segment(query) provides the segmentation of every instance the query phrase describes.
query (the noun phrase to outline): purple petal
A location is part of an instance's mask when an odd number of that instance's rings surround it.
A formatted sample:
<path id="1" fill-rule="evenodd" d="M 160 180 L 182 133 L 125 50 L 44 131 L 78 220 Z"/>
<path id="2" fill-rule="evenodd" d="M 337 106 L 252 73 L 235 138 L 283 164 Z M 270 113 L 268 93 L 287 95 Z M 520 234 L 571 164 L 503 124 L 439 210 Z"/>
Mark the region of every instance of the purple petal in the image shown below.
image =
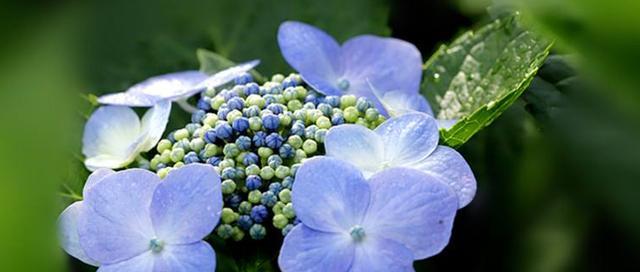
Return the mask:
<path id="1" fill-rule="evenodd" d="M 383 162 L 384 146 L 379 136 L 374 132 L 369 129 L 359 125 L 345 124 L 330 129 L 325 138 L 325 143 L 326 155 L 351 163 L 362 171 L 364 176 L 367 177 L 378 171 Z"/>
<path id="2" fill-rule="evenodd" d="M 278 263 L 282 272 L 295 271 L 348 271 L 352 263 L 354 256 L 354 247 L 350 236 L 346 233 L 329 233 L 316 231 L 308 227 L 303 224 L 299 224 L 290 231 L 285 238 L 279 256 Z"/>
<path id="3" fill-rule="evenodd" d="M 168 175 L 158 186 L 153 196 L 153 200 L 151 204 L 151 218 L 158 238 L 170 244 L 183 244 L 196 242 L 202 239 L 211 232 L 219 220 L 223 203 L 219 176 L 212 166 L 204 164 L 191 164 L 171 171 Z"/>
<path id="4" fill-rule="evenodd" d="M 463 157 L 458 152 L 451 148 L 444 146 L 438 146 L 434 152 L 422 161 L 417 163 L 413 167 L 421 170 L 439 178 L 451 187 L 457 194 L 459 201 L 459 209 L 470 203 L 474 196 L 476 191 L 476 181 L 473 173 L 470 167 Z"/>
<path id="5" fill-rule="evenodd" d="M 112 174 L 116 173 L 116 172 L 110 169 L 106 168 L 101 168 L 91 173 L 87 179 L 83 188 L 83 196 L 86 196 L 88 191 L 92 189 L 95 185 L 106 177 Z"/>
<path id="6" fill-rule="evenodd" d="M 62 248 L 70 255 L 83 262 L 93 266 L 98 266 L 99 263 L 87 256 L 84 250 L 81 246 L 78 233 L 78 216 L 82 207 L 82 201 L 78 201 L 67 207 L 61 214 L 58 220 L 58 223 L 60 231 L 60 240 Z"/>
<path id="7" fill-rule="evenodd" d="M 369 200 L 369 186 L 358 169 L 352 165 L 331 157 L 315 157 L 304 162 L 297 172 L 295 181 L 292 190 L 292 202 L 297 216 L 305 225 L 316 230 L 331 232 L 340 232 L 347 231 L 353 226 L 360 223 L 367 208 Z"/>
<path id="8" fill-rule="evenodd" d="M 399 166 L 418 161 L 428 156 L 437 146 L 439 139 L 439 133 L 436 120 L 431 117 L 422 113 L 411 113 L 389 119 L 374 130 L 383 140 L 385 147 L 385 159 L 391 166 Z"/>
<path id="9" fill-rule="evenodd" d="M 375 175 L 368 181 L 371 187 L 372 200 L 363 225 L 367 233 L 396 241 L 404 245 L 412 251 L 415 259 L 422 259 L 437 254 L 447 245 L 450 237 L 454 219 L 458 205 L 457 197 L 451 188 L 434 177 L 417 170 L 405 168 L 391 168 Z"/>
<path id="10" fill-rule="evenodd" d="M 147 251 L 132 258 L 115 263 L 100 266 L 97 272 L 122 272 L 155 271 L 154 266 L 156 257 L 153 252 Z"/>
<path id="11" fill-rule="evenodd" d="M 298 71 L 306 82 L 320 92 L 327 95 L 340 95 L 342 92 L 337 86 L 338 81 L 342 75 L 343 71 L 341 60 L 340 46 L 333 38 L 323 31 L 312 26 L 299 22 L 288 21 L 281 24 L 278 33 L 278 42 L 282 53 L 285 59 L 294 69 Z"/>
<path id="12" fill-rule="evenodd" d="M 144 137 L 144 140 L 141 145 L 139 150 L 145 152 L 151 150 L 157 143 L 161 138 L 166 128 L 169 118 L 171 110 L 171 102 L 167 101 L 160 101 L 149 110 L 145 114 L 142 119 L 141 123 L 141 127 L 142 133 L 141 137 Z"/>
<path id="13" fill-rule="evenodd" d="M 214 272 L 216 267 L 216 256 L 212 247 L 207 243 L 203 241 L 184 245 L 176 245 L 166 246 L 162 252 L 155 259 L 154 271 L 205 271 Z"/>
<path id="14" fill-rule="evenodd" d="M 195 86 L 207 78 L 207 75 L 199 71 L 184 71 L 182 72 L 171 73 L 152 77 L 131 87 L 125 92 L 107 95 L 100 97 L 97 101 L 103 104 L 121 105 L 128 106 L 138 106 L 149 107 L 155 105 L 158 101 L 172 97 L 189 91 Z"/>
<path id="15" fill-rule="evenodd" d="M 376 88 L 383 90 L 395 90 L 405 92 L 409 94 L 417 94 L 421 80 L 422 74 L 422 61 L 420 52 L 415 46 L 409 43 L 398 39 L 390 38 L 385 38 L 369 35 L 361 35 L 353 38 L 344 43 L 342 47 L 342 59 L 345 65 L 344 76 L 349 79 L 351 86 L 348 90 L 348 92 L 361 95 L 370 94 L 366 97 L 371 97 L 371 91 L 367 82 L 368 79 Z"/>
<path id="16" fill-rule="evenodd" d="M 393 271 L 414 271 L 412 265 L 414 259 L 411 251 L 401 244 L 392 240 L 379 237 L 368 237 L 361 242 L 363 243 L 356 246 L 354 261 L 350 271 L 356 272 Z"/>
<path id="17" fill-rule="evenodd" d="M 129 169 L 108 176 L 88 190 L 83 202 L 83 209 L 79 216 L 78 232 L 82 246 L 89 257 L 101 263 L 115 263 L 133 257 L 149 249 L 149 242 L 155 235 L 149 213 L 153 192 L 160 181 L 157 175 L 149 171 L 138 169 Z"/>

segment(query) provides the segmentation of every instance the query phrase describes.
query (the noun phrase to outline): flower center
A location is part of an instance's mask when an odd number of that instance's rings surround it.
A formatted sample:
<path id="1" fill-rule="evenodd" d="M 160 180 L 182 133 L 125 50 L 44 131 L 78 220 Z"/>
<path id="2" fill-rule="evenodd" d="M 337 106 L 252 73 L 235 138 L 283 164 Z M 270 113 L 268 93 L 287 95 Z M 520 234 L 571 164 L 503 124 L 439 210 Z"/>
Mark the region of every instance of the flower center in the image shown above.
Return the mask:
<path id="1" fill-rule="evenodd" d="M 342 78 L 343 79 L 339 79 L 337 85 L 342 91 L 346 91 L 349 87 L 350 86 L 350 82 L 346 79 Z"/>
<path id="2" fill-rule="evenodd" d="M 350 230 L 350 234 L 352 238 L 355 242 L 359 242 L 363 240 L 364 239 L 366 235 L 365 231 L 363 227 L 359 225 L 354 225 Z"/>
<path id="3" fill-rule="evenodd" d="M 149 249 L 154 253 L 158 253 L 162 251 L 164 247 L 164 241 L 160 240 L 156 238 L 152 238 L 154 239 L 151 239 L 149 245 Z"/>

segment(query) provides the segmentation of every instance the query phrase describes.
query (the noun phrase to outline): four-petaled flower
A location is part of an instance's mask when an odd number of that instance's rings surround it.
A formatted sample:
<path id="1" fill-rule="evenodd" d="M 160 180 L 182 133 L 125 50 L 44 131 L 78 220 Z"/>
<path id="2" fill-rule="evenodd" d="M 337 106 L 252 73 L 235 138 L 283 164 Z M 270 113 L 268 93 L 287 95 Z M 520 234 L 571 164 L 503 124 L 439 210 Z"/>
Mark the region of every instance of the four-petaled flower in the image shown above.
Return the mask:
<path id="1" fill-rule="evenodd" d="M 455 150 L 446 146 L 438 145 L 439 135 L 437 121 L 427 114 L 421 113 L 410 113 L 398 117 L 390 118 L 373 131 L 358 125 L 341 125 L 330 129 L 325 139 L 326 156 L 335 157 L 355 165 L 368 177 L 387 168 L 394 167 L 403 167 L 417 169 L 434 176 L 451 187 L 458 194 L 460 208 L 466 206 L 474 197 L 476 190 L 476 180 L 469 166 L 462 156 Z"/>
<path id="2" fill-rule="evenodd" d="M 454 219 L 458 205 L 456 195 L 450 187 L 433 177 L 418 170 L 402 168 L 390 168 L 374 175 L 367 180 L 355 166 L 331 157 L 317 157 L 307 160 L 298 171 L 292 192 L 292 201 L 297 217 L 302 222 L 292 229 L 285 238 L 278 261 L 282 271 L 412 271 L 412 261 L 432 256 L 438 253 L 445 247 L 449 240 Z"/>
<path id="3" fill-rule="evenodd" d="M 430 114 L 431 110 L 423 97 L 418 94 L 422 73 L 422 62 L 421 55 L 417 48 L 410 43 L 397 39 L 366 35 L 357 36 L 346 41 L 342 46 L 334 39 L 326 33 L 319 29 L 303 23 L 290 21 L 282 24 L 279 29 L 278 40 L 281 51 L 287 62 L 297 71 L 306 82 L 318 91 L 326 95 L 336 95 L 351 94 L 370 99 L 383 114 L 387 114 L 387 110 L 390 106 L 397 107 L 397 100 L 422 100 L 420 106 L 413 109 L 423 111 Z M 376 94 L 371 86 L 386 92 L 393 92 L 392 96 L 385 94 Z"/>
<path id="4" fill-rule="evenodd" d="M 212 166 L 201 164 L 192 164 L 171 171 L 163 181 L 155 174 L 143 169 L 132 169 L 119 172 L 103 169 L 94 172 L 87 181 L 84 190 L 84 200 L 70 205 L 59 218 L 63 248 L 71 255 L 91 265 L 100 266 L 99 271 L 215 271 L 215 253 L 209 244 L 201 240 L 211 232 L 219 220 L 223 202 L 220 184 L 220 178 Z"/>
<path id="5" fill-rule="evenodd" d="M 99 103 L 104 104 L 137 107 L 150 107 L 155 105 L 161 101 L 174 101 L 178 102 L 180 106 L 189 111 L 194 111 L 193 107 L 186 103 L 186 99 L 204 90 L 221 86 L 252 69 L 259 64 L 259 60 L 253 60 L 221 71 L 213 75 L 209 76 L 202 72 L 198 71 L 186 71 L 178 72 L 152 77 L 134 85 L 123 92 L 104 95 L 98 98 Z"/>
<path id="6" fill-rule="evenodd" d="M 160 139 L 166 127 L 170 112 L 170 101 L 160 101 L 143 116 L 142 121 L 131 108 L 120 106 L 104 106 L 99 108 L 91 115 L 84 128 L 82 153 L 85 157 L 85 166 L 91 171 L 101 168 L 108 168 L 115 169 L 125 167 L 135 160 L 140 153 L 151 150 Z"/>

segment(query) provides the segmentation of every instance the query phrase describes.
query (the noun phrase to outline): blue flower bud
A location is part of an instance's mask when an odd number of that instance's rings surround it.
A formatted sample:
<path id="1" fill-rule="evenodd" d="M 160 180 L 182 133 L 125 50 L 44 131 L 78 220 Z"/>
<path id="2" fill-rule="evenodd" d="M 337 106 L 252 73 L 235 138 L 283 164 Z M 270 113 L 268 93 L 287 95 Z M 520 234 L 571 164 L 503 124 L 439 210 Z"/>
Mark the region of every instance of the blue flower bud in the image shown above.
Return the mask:
<path id="1" fill-rule="evenodd" d="M 207 143 L 211 144 L 216 142 L 217 139 L 217 135 L 216 130 L 212 129 L 210 129 L 204 133 L 204 139 Z"/>
<path id="2" fill-rule="evenodd" d="M 287 224 L 282 230 L 282 232 L 281 230 L 283 236 L 285 236 L 293 229 L 294 225 L 292 224 Z"/>
<path id="3" fill-rule="evenodd" d="M 249 83 L 253 81 L 253 77 L 248 73 L 243 73 L 234 79 L 234 83 L 237 85 L 243 85 Z"/>
<path id="4" fill-rule="evenodd" d="M 258 84 L 252 82 L 245 85 L 245 94 L 246 96 L 254 94 L 258 94 L 260 89 Z"/>
<path id="5" fill-rule="evenodd" d="M 254 224 L 250 229 L 249 233 L 253 240 L 260 240 L 264 238 L 266 235 L 266 231 L 265 227 L 259 224 Z"/>
<path id="6" fill-rule="evenodd" d="M 220 163 L 221 162 L 221 158 L 217 157 L 209 157 L 211 158 L 207 159 L 207 163 L 213 166 L 218 166 Z"/>
<path id="7" fill-rule="evenodd" d="M 271 133 L 265 138 L 265 142 L 268 147 L 272 149 L 279 149 L 281 145 L 282 145 L 284 140 L 283 139 L 279 134 L 275 133 Z"/>
<path id="8" fill-rule="evenodd" d="M 262 131 L 257 131 L 253 137 L 253 145 L 256 147 L 261 147 L 265 145 L 267 135 L 266 133 Z"/>
<path id="9" fill-rule="evenodd" d="M 281 157 L 278 155 L 272 155 L 268 157 L 267 162 L 268 166 L 274 169 L 275 169 L 281 165 L 282 165 L 283 161 Z"/>
<path id="10" fill-rule="evenodd" d="M 271 207 L 276 204 L 276 203 L 278 200 L 277 196 L 271 191 L 267 191 L 262 194 L 261 203 L 266 206 Z"/>
<path id="11" fill-rule="evenodd" d="M 356 103 L 356 109 L 360 112 L 364 113 L 367 109 L 373 106 L 371 102 L 365 98 L 363 97 L 359 97 Z"/>
<path id="12" fill-rule="evenodd" d="M 249 230 L 252 225 L 253 225 L 253 221 L 249 215 L 241 215 L 238 219 L 237 225 L 242 229 L 247 230 Z"/>
<path id="13" fill-rule="evenodd" d="M 225 199 L 225 204 L 226 202 L 228 206 L 234 208 L 238 208 L 238 207 L 242 201 L 242 198 L 237 194 L 231 194 L 230 196 Z"/>
<path id="14" fill-rule="evenodd" d="M 333 114 L 331 119 L 331 123 L 334 125 L 339 125 L 344 124 L 345 121 L 343 115 L 341 114 Z"/>
<path id="15" fill-rule="evenodd" d="M 196 105 L 198 109 L 205 111 L 207 111 L 211 110 L 211 106 L 210 102 L 211 102 L 209 98 L 207 97 L 201 97 L 203 98 L 199 99 Z"/>
<path id="16" fill-rule="evenodd" d="M 233 129 L 228 123 L 224 123 L 224 122 L 218 124 L 215 129 L 217 137 L 224 140 L 230 140 L 232 137 L 233 133 Z"/>
<path id="17" fill-rule="evenodd" d="M 291 145 L 287 144 L 283 144 L 279 149 L 280 158 L 281 157 L 285 159 L 293 158 L 295 155 L 295 150 Z"/>
<path id="18" fill-rule="evenodd" d="M 261 180 L 260 176 L 254 175 L 250 175 L 246 178 L 245 182 L 245 186 L 246 186 L 248 190 L 252 191 L 257 189 L 262 186 L 262 178 Z"/>
<path id="19" fill-rule="evenodd" d="M 235 131 L 241 133 L 245 132 L 249 127 L 249 121 L 248 119 L 244 117 L 242 117 L 235 119 L 232 123 L 232 127 L 234 130 Z"/>
<path id="20" fill-rule="evenodd" d="M 283 188 L 282 184 L 278 182 L 274 182 L 269 185 L 269 191 L 273 192 L 274 194 L 278 194 L 282 189 Z"/>
<path id="21" fill-rule="evenodd" d="M 183 160 L 185 164 L 197 163 L 201 161 L 200 160 L 197 154 L 198 153 L 192 152 L 187 153 L 184 157 Z"/>
<path id="22" fill-rule="evenodd" d="M 159 170 L 167 167 L 168 166 L 163 163 L 158 163 L 156 167 L 157 170 Z"/>
<path id="23" fill-rule="evenodd" d="M 272 113 L 276 115 L 281 114 L 284 112 L 284 109 L 283 105 L 275 103 L 273 103 L 267 106 L 267 110 L 270 110 Z"/>
<path id="24" fill-rule="evenodd" d="M 237 146 L 236 144 L 232 143 L 228 144 L 226 144 L 223 149 L 223 152 L 226 158 L 233 158 L 239 155 L 240 154 L 240 150 Z"/>
<path id="25" fill-rule="evenodd" d="M 249 107 L 244 109 L 243 111 L 243 115 L 247 117 L 250 117 L 259 116 L 260 112 L 261 111 L 259 107 L 255 105 L 253 105 Z"/>
<path id="26" fill-rule="evenodd" d="M 319 128 L 315 125 L 309 125 L 305 130 L 305 138 L 309 139 L 313 139 L 315 138 L 315 134 L 318 129 Z"/>
<path id="27" fill-rule="evenodd" d="M 252 220 L 258 223 L 260 223 L 264 221 L 267 217 L 268 216 L 268 212 L 267 208 L 263 205 L 257 205 L 253 207 L 252 208 L 250 215 Z"/>
<path id="28" fill-rule="evenodd" d="M 317 107 L 318 110 L 325 116 L 331 116 L 332 112 L 332 107 L 328 104 L 324 103 L 320 103 Z"/>
<path id="29" fill-rule="evenodd" d="M 263 96 L 264 99 L 266 103 L 265 105 L 270 105 L 272 103 L 277 103 L 277 101 L 276 97 L 272 94 L 267 94 Z"/>
<path id="30" fill-rule="evenodd" d="M 227 167 L 229 168 L 224 168 L 221 173 L 221 175 L 220 175 L 222 179 L 235 179 L 236 177 L 236 169 L 232 167 Z"/>
<path id="31" fill-rule="evenodd" d="M 221 120 L 226 120 L 228 113 L 232 110 L 224 106 L 222 108 L 221 106 L 217 112 L 218 118 Z"/>
<path id="32" fill-rule="evenodd" d="M 282 84 L 283 88 L 295 87 L 297 84 L 297 82 L 293 79 L 288 77 L 284 79 L 281 84 Z"/>
<path id="33" fill-rule="evenodd" d="M 340 97 L 336 96 L 326 96 L 324 99 L 324 103 L 328 104 L 332 107 L 336 107 L 336 108 L 340 106 Z"/>
<path id="34" fill-rule="evenodd" d="M 167 136 L 167 140 L 168 140 L 172 143 L 174 143 L 176 141 L 175 138 L 175 132 L 170 132 Z"/>
<path id="35" fill-rule="evenodd" d="M 235 143 L 238 148 L 243 151 L 248 151 L 251 147 L 252 141 L 250 137 L 242 135 L 244 136 L 240 136 L 236 139 Z M 249 164 L 244 164 L 247 165 Z"/>
<path id="36" fill-rule="evenodd" d="M 227 101 L 227 107 L 231 110 L 242 110 L 244 107 L 244 101 L 242 98 L 238 97 L 233 97 Z"/>
<path id="37" fill-rule="evenodd" d="M 245 169 L 245 172 L 247 176 L 250 175 L 259 175 L 261 170 L 259 166 L 256 164 L 250 164 L 252 165 L 248 165 Z"/>
<path id="38" fill-rule="evenodd" d="M 273 131 L 278 129 L 280 121 L 277 115 L 269 114 L 265 115 L 262 118 L 263 127 L 267 129 L 267 130 L 271 130 Z"/>
<path id="39" fill-rule="evenodd" d="M 305 127 L 304 122 L 298 120 L 294 122 L 291 128 L 290 133 L 293 135 L 297 135 L 301 137 L 303 137 L 305 134 Z"/>
<path id="40" fill-rule="evenodd" d="M 240 166 L 237 166 L 236 169 L 236 179 L 241 180 L 245 179 L 246 175 L 245 174 L 244 167 Z"/>
<path id="41" fill-rule="evenodd" d="M 207 113 L 203 110 L 198 110 L 194 112 L 191 117 L 191 122 L 194 123 L 200 123 L 206 114 Z"/>
<path id="42" fill-rule="evenodd" d="M 317 104 L 318 100 L 316 95 L 312 94 L 310 94 L 306 96 L 304 102 L 307 103 Z"/>
<path id="43" fill-rule="evenodd" d="M 318 129 L 315 134 L 314 139 L 319 143 L 324 143 L 325 138 L 328 131 L 327 129 Z"/>
<path id="44" fill-rule="evenodd" d="M 293 184 L 294 178 L 290 176 L 286 176 L 282 181 L 282 185 L 284 188 L 291 189 L 291 188 Z M 290 169 L 293 170 L 293 167 Z"/>

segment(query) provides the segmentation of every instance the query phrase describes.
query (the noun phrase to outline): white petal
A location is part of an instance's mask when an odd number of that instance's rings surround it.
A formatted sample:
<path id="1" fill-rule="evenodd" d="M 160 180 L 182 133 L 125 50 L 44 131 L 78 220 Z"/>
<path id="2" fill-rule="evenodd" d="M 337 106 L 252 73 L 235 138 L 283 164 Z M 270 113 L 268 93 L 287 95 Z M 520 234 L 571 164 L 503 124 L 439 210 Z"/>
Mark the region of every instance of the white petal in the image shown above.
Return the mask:
<path id="1" fill-rule="evenodd" d="M 146 138 L 141 144 L 139 150 L 143 152 L 147 152 L 153 148 L 161 138 L 166 128 L 171 110 L 171 101 L 161 101 L 152 108 L 146 112 L 142 119 L 142 136 Z"/>
<path id="2" fill-rule="evenodd" d="M 99 263 L 87 256 L 83 248 L 81 247 L 78 232 L 78 217 L 80 210 L 82 207 L 82 201 L 79 201 L 72 204 L 63 211 L 58 219 L 58 223 L 60 231 L 60 240 L 62 248 L 70 255 L 87 264 L 98 267 Z"/>
<path id="3" fill-rule="evenodd" d="M 130 108 L 117 106 L 105 106 L 97 109 L 90 117 L 85 126 L 83 138 L 83 153 L 87 159 L 85 163 L 90 170 L 94 170 L 98 168 L 117 168 L 125 166 L 133 160 L 137 154 L 134 145 L 139 140 L 141 129 L 140 120 L 134 111 Z"/>
<path id="4" fill-rule="evenodd" d="M 394 117 L 386 121 L 374 130 L 382 138 L 385 148 L 384 159 L 389 166 L 400 166 L 419 161 L 429 155 L 437 146 L 439 139 L 439 133 L 436 121 L 429 115 L 422 113 L 410 113 L 398 117 Z"/>
<path id="5" fill-rule="evenodd" d="M 194 94 L 199 90 L 207 88 L 213 88 L 221 86 L 234 79 L 240 75 L 249 71 L 259 64 L 261 62 L 259 60 L 255 60 L 247 62 L 225 69 L 207 78 L 203 81 L 198 84 L 195 92 L 191 91 L 180 96 L 185 97 L 190 96 Z"/>
<path id="6" fill-rule="evenodd" d="M 359 168 L 366 178 L 382 168 L 384 148 L 382 141 L 376 133 L 360 125 L 345 124 L 330 129 L 325 138 L 325 143 L 326 155 L 348 162 Z"/>

